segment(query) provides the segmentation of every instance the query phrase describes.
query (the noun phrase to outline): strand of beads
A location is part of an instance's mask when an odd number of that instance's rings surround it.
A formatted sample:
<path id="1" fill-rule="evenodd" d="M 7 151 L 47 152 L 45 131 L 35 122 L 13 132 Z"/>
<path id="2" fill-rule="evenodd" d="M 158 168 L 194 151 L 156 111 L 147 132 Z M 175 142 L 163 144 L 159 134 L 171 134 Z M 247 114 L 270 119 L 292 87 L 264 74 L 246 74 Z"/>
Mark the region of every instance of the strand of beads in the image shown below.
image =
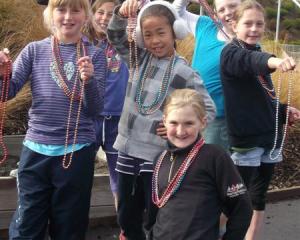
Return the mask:
<path id="1" fill-rule="evenodd" d="M 64 64 L 60 53 L 58 39 L 54 37 L 52 37 L 52 43 L 51 41 L 52 49 L 52 61 L 53 59 L 55 73 L 59 81 L 61 87 L 67 97 L 71 98 L 73 91 L 75 91 L 75 95 L 73 99 L 78 100 L 80 99 L 80 95 L 77 91 L 77 89 L 72 88 L 72 92 L 69 88 L 67 84 L 67 78 L 64 69 Z M 80 57 L 80 53 L 81 45 L 80 41 L 77 45 L 77 61 Z M 75 79 L 79 78 L 78 77 L 78 71 L 76 71 L 76 74 Z"/>
<path id="2" fill-rule="evenodd" d="M 134 73 L 137 78 L 139 72 L 138 57 L 138 52 L 136 40 L 136 30 L 137 18 L 135 17 L 129 17 L 128 20 L 128 24 L 126 30 L 127 30 L 129 47 L 129 79 L 133 81 L 133 80 Z M 134 67 L 134 63 L 135 65 L 135 70 Z"/>
<path id="3" fill-rule="evenodd" d="M 292 94 L 293 79 L 294 80 L 292 72 L 289 73 L 288 84 L 288 90 L 286 114 L 286 120 L 285 124 L 281 143 L 279 149 L 278 153 L 274 156 L 273 155 L 276 148 L 277 144 L 279 129 L 279 109 L 280 103 L 279 101 L 281 89 L 282 80 L 281 78 L 281 74 L 279 74 L 278 83 L 277 93 L 276 106 L 275 125 L 275 135 L 273 148 L 271 150 L 269 154 L 269 158 L 274 161 L 275 160 L 280 156 L 283 150 L 283 148 L 285 140 L 287 134 L 287 130 L 290 110 L 290 106 Z"/>
<path id="4" fill-rule="evenodd" d="M 9 88 L 10 80 L 10 76 L 12 69 L 12 62 L 10 58 L 7 62 L 3 63 L 4 67 L 4 72 L 2 82 L 2 86 L 0 100 L 0 109 L 1 113 L 0 120 L 0 145 L 3 151 L 3 156 L 1 160 L 0 159 L 0 164 L 3 164 L 7 159 L 8 155 L 8 151 L 7 147 L 4 142 L 3 136 L 4 122 L 6 110 L 6 105 L 8 97 Z M 2 51 L 8 56 L 9 52 L 7 48 Z"/>
<path id="5" fill-rule="evenodd" d="M 267 81 L 263 78 L 264 77 L 260 75 L 259 77 L 258 75 L 258 78 L 262 86 L 267 92 L 269 96 L 273 99 L 276 99 L 276 96 L 274 87 L 272 85 L 272 88 L 269 88 Z"/>
<path id="6" fill-rule="evenodd" d="M 136 38 L 136 32 L 137 20 L 137 16 L 133 17 L 134 16 L 130 16 L 128 19 L 128 23 L 126 29 L 128 37 L 129 49 L 129 78 L 132 82 L 134 74 L 137 77 L 139 73 L 138 51 L 138 50 Z M 141 0 L 140 3 L 139 8 L 141 8 L 150 0 Z M 135 72 L 134 69 L 134 64 L 135 66 Z"/>
<path id="7" fill-rule="evenodd" d="M 70 167 L 72 160 L 75 148 L 76 140 L 77 140 L 78 130 L 79 123 L 82 106 L 84 91 L 84 85 L 82 82 L 80 89 L 80 97 L 79 102 L 76 119 L 74 131 L 73 141 L 72 145 L 72 149 L 68 159 L 67 161 L 67 150 L 69 139 L 70 121 L 71 121 L 72 109 L 74 97 L 74 92 L 72 93 L 69 110 L 67 122 L 66 136 L 65 141 L 65 151 L 63 159 L 63 167 L 64 169 L 68 169 Z M 76 87 L 75 83 L 74 85 L 74 89 Z M 77 82 L 79 81 L 78 79 Z"/>
<path id="8" fill-rule="evenodd" d="M 151 66 L 151 62 L 153 55 L 151 54 L 144 66 L 143 69 L 141 76 L 138 81 L 137 85 L 135 101 L 138 109 L 139 113 L 146 115 L 152 114 L 160 108 L 163 103 L 168 91 L 175 64 L 176 60 L 176 57 L 174 52 L 169 62 L 168 66 L 163 76 L 160 87 L 155 97 L 151 103 L 147 105 L 144 104 L 145 99 L 143 99 L 144 87 L 146 81 L 150 72 Z"/>
<path id="9" fill-rule="evenodd" d="M 56 65 L 56 69 L 60 69 L 60 71 L 56 71 L 56 74 L 59 79 L 61 84 L 65 84 L 65 87 L 62 88 L 66 96 L 70 98 L 70 102 L 67 121 L 66 128 L 66 132 L 64 149 L 65 149 L 63 158 L 62 165 L 64 169 L 68 169 L 71 165 L 78 133 L 78 129 L 80 117 L 82 106 L 84 91 L 84 82 L 80 83 L 79 76 L 79 69 L 77 68 L 71 92 L 66 84 L 66 77 L 63 69 L 60 67 L 63 66 L 63 62 L 61 58 L 58 43 L 58 41 L 53 38 L 52 43 L 52 48 L 55 53 L 53 53 L 53 61 Z M 70 134 L 70 128 L 74 101 L 79 101 L 78 106 L 76 117 L 72 147 L 71 151 L 68 157 L 67 151 L 69 142 Z M 82 55 L 85 56 L 87 55 L 85 46 L 81 40 L 79 40 L 76 47 L 77 51 L 76 63 Z M 77 91 L 78 85 L 80 85 L 79 95 Z M 61 65 L 59 67 L 58 63 L 62 64 Z"/>
<path id="10" fill-rule="evenodd" d="M 194 146 L 180 166 L 176 173 L 172 179 L 169 183 L 162 195 L 159 199 L 158 192 L 158 177 L 160 168 L 165 157 L 167 153 L 167 151 L 164 152 L 159 159 L 155 167 L 153 175 L 152 188 L 152 201 L 160 208 L 164 206 L 170 198 L 172 196 L 177 192 L 186 174 L 188 169 L 196 157 L 196 156 L 204 144 L 205 142 L 203 138 L 201 138 Z"/>

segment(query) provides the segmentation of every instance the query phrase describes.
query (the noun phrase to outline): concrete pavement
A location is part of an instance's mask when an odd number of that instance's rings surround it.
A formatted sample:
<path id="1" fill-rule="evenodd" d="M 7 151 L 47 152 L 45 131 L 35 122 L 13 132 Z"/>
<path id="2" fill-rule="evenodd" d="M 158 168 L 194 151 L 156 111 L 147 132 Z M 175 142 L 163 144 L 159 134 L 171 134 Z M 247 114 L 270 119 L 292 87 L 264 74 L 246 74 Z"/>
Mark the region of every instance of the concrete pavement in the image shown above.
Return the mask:
<path id="1" fill-rule="evenodd" d="M 300 239 L 300 199 L 296 199 L 292 200 L 281 201 L 276 203 L 268 203 L 267 205 L 265 217 L 264 231 L 261 240 L 295 240 Z M 119 228 L 115 226 L 114 227 L 105 225 L 93 228 L 88 232 L 86 240 L 114 240 L 118 239 Z"/>

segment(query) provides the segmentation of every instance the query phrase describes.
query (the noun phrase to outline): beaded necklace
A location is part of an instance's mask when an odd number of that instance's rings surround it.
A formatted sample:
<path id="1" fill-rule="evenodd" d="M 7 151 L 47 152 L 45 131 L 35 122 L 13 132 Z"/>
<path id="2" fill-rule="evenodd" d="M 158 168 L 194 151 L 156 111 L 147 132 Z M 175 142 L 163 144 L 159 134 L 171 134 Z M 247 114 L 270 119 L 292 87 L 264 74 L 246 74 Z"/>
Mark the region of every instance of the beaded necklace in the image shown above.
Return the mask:
<path id="1" fill-rule="evenodd" d="M 281 82 L 282 84 L 281 74 L 279 74 L 278 83 L 277 93 L 276 104 L 275 124 L 275 135 L 273 147 L 270 152 L 269 154 L 269 158 L 274 161 L 275 160 L 280 156 L 283 150 L 284 143 L 286 138 L 287 132 L 288 123 L 290 111 L 290 107 L 292 95 L 292 88 L 294 80 L 293 74 L 290 71 L 288 81 L 288 88 L 287 103 L 286 122 L 285 122 L 283 134 L 281 143 L 279 149 L 278 153 L 274 156 L 274 152 L 276 148 L 277 144 L 279 128 L 279 108 L 280 104 L 279 100 L 281 89 Z"/>
<path id="2" fill-rule="evenodd" d="M 96 46 L 104 50 L 107 62 L 107 69 L 108 69 L 113 72 L 118 72 L 121 64 L 121 62 L 118 58 L 117 53 L 113 46 L 110 44 L 106 38 L 103 39 L 98 41 L 98 43 Z"/>
<path id="3" fill-rule="evenodd" d="M 176 59 L 175 53 L 174 53 L 169 61 L 168 67 L 166 69 L 159 89 L 155 97 L 152 102 L 148 105 L 145 105 L 144 102 L 145 100 L 143 96 L 145 83 L 150 73 L 151 65 L 151 63 L 153 55 L 151 54 L 148 58 L 146 62 L 143 67 L 141 75 L 137 83 L 136 93 L 135 100 L 139 113 L 143 114 L 144 115 L 148 115 L 153 113 L 160 108 L 168 92 L 169 87 L 171 80 L 171 76 L 172 76 Z"/>
<path id="4" fill-rule="evenodd" d="M 59 47 L 58 39 L 52 36 L 52 58 L 56 70 L 55 73 L 59 80 L 63 90 L 66 96 L 70 98 L 70 102 L 68 115 L 66 129 L 65 145 L 64 146 L 65 150 L 62 162 L 63 169 L 68 169 L 71 164 L 74 152 L 78 133 L 78 128 L 82 106 L 83 101 L 84 89 L 84 83 L 80 83 L 79 76 L 79 71 L 77 67 L 72 89 L 71 91 L 67 85 L 67 80 L 65 73 L 63 69 L 63 62 L 60 54 Z M 68 157 L 67 151 L 69 140 L 70 124 L 72 116 L 73 105 L 74 101 L 79 101 L 78 106 L 75 125 L 74 134 L 71 152 Z M 82 55 L 85 56 L 87 55 L 86 49 L 81 39 L 77 43 L 77 52 L 76 63 Z M 78 94 L 77 85 L 81 85 L 79 87 L 80 89 Z"/>
<path id="5" fill-rule="evenodd" d="M 1 160 L 0 159 L 0 164 L 3 164 L 7 159 L 8 155 L 8 151 L 7 147 L 4 142 L 3 135 L 4 122 L 6 110 L 6 105 L 8 98 L 9 86 L 10 80 L 10 76 L 12 69 L 12 62 L 10 58 L 9 57 L 8 61 L 3 63 L 4 67 L 4 72 L 2 82 L 2 86 L 0 100 L 0 109 L 1 113 L 0 120 L 0 145 L 3 151 L 3 156 Z M 4 48 L 3 52 L 8 56 L 9 52 L 9 50 Z"/>
<path id="6" fill-rule="evenodd" d="M 201 138 L 193 147 L 185 159 L 182 163 L 174 176 L 166 188 L 161 197 L 158 196 L 158 181 L 159 171 L 161 167 L 162 163 L 167 155 L 167 151 L 163 152 L 158 161 L 156 165 L 153 173 L 152 190 L 152 201 L 160 208 L 164 206 L 167 203 L 171 196 L 173 196 L 178 190 L 186 174 L 188 169 L 193 162 L 195 160 L 196 156 L 204 144 L 205 142 L 203 138 Z"/>
<path id="7" fill-rule="evenodd" d="M 130 16 L 129 18 L 128 16 L 128 21 L 126 29 L 128 37 L 129 51 L 129 79 L 132 80 L 134 75 L 137 77 L 139 73 L 138 56 L 138 50 L 136 38 L 136 32 L 137 20 L 137 16 L 133 17 L 134 16 Z M 140 3 L 139 8 L 140 9 L 147 3 L 151 0 L 142 0 L 138 3 Z M 134 65 L 135 63 L 135 68 L 134 70 Z"/>
<path id="8" fill-rule="evenodd" d="M 54 71 L 59 81 L 61 87 L 66 96 L 70 98 L 74 91 L 74 96 L 72 97 L 76 100 L 80 100 L 80 95 L 78 91 L 76 87 L 74 90 L 74 85 L 76 85 L 78 78 L 79 72 L 77 68 L 76 74 L 74 78 L 74 83 L 73 88 L 71 91 L 68 85 L 68 82 L 66 74 L 64 70 L 64 63 L 61 57 L 58 39 L 54 37 L 51 38 L 52 52 L 52 61 L 54 65 Z M 80 40 L 77 44 L 77 56 L 76 61 L 80 58 L 81 54 L 81 49 L 85 50 L 84 44 Z"/>
<path id="9" fill-rule="evenodd" d="M 288 80 L 288 89 L 286 117 L 286 120 L 283 133 L 282 140 L 280 144 L 279 150 L 275 156 L 273 156 L 276 148 L 277 144 L 279 129 L 279 111 L 280 101 L 279 101 L 281 90 L 281 74 L 279 74 L 278 83 L 277 93 L 275 93 L 275 91 L 274 87 L 270 88 L 268 86 L 266 81 L 262 76 L 258 76 L 258 79 L 262 87 L 264 88 L 271 99 L 276 101 L 275 125 L 275 134 L 273 147 L 269 153 L 269 158 L 273 161 L 277 159 L 281 156 L 283 149 L 284 144 L 287 133 L 288 122 L 289 116 L 289 112 L 292 94 L 293 78 L 292 73 L 290 73 Z M 240 47 L 246 49 L 246 48 L 242 42 L 238 39 L 237 40 L 237 41 L 239 45 L 238 47 Z"/>
<path id="10" fill-rule="evenodd" d="M 128 35 L 129 51 L 129 79 L 132 80 L 133 80 L 133 75 L 138 76 L 139 71 L 138 58 L 138 54 L 136 38 L 136 32 L 137 18 L 135 17 L 129 17 L 128 20 L 128 24 L 126 30 Z M 134 65 L 135 63 L 135 68 L 134 70 Z"/>

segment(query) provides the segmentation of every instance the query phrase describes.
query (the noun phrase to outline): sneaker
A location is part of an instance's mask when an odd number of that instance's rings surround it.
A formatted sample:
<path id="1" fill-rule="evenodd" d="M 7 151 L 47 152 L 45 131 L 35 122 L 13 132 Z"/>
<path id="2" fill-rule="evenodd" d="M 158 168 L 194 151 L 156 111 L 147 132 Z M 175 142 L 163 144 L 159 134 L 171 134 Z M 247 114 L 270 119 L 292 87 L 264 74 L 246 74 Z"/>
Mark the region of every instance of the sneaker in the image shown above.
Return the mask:
<path id="1" fill-rule="evenodd" d="M 16 178 L 17 178 L 18 173 L 18 169 L 14 169 L 10 171 L 9 176 Z"/>

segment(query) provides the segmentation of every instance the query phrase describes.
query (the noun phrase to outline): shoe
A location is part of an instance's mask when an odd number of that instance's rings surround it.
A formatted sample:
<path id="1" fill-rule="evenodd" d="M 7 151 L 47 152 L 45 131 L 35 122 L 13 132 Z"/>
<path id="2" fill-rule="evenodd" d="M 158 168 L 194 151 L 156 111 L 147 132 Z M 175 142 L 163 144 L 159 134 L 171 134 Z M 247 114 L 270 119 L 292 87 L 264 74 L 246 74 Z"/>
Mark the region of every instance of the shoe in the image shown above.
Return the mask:
<path id="1" fill-rule="evenodd" d="M 9 176 L 16 178 L 17 178 L 18 173 L 18 169 L 14 169 L 10 171 Z"/>

